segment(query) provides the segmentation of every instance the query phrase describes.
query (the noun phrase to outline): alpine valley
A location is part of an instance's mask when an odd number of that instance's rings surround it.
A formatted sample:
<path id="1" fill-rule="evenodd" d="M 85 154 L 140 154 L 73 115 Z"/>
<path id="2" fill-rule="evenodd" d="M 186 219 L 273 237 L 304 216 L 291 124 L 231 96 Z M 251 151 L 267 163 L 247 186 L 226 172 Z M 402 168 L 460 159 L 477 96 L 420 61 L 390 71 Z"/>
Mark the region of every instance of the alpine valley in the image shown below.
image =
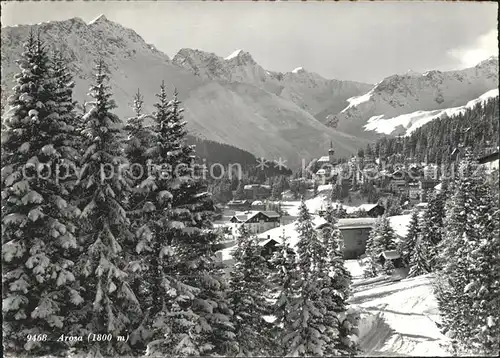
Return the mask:
<path id="1" fill-rule="evenodd" d="M 215 54 L 187 48 L 181 49 L 172 59 L 152 45 L 147 43 L 134 31 L 109 20 L 102 15 L 88 24 L 79 18 L 31 25 L 20 25 L 2 28 L 2 93 L 7 96 L 13 84 L 13 76 L 18 67 L 15 61 L 22 51 L 22 44 L 31 30 L 39 31 L 43 39 L 55 47 L 63 49 L 75 78 L 74 99 L 84 104 L 96 59 L 102 58 L 109 68 L 114 98 L 118 106 L 117 115 L 124 119 L 133 115 L 131 107 L 134 94 L 139 87 L 145 98 L 144 110 L 153 111 L 153 100 L 163 79 L 173 92 L 174 85 L 185 108 L 185 116 L 190 134 L 199 138 L 236 146 L 253 154 L 271 159 L 283 158 L 291 168 L 301 165 L 301 159 L 309 160 L 322 155 L 330 143 L 334 143 L 336 156 L 348 156 L 382 135 L 402 135 L 435 118 L 441 118 L 446 109 L 461 107 L 485 97 L 498 96 L 498 91 L 490 91 L 498 87 L 498 58 L 492 58 L 468 69 L 448 72 L 430 71 L 425 74 L 410 73 L 387 77 L 376 85 L 364 83 L 326 79 L 301 67 L 286 73 L 276 72 L 262 68 L 248 52 L 238 50 L 224 58 Z"/>

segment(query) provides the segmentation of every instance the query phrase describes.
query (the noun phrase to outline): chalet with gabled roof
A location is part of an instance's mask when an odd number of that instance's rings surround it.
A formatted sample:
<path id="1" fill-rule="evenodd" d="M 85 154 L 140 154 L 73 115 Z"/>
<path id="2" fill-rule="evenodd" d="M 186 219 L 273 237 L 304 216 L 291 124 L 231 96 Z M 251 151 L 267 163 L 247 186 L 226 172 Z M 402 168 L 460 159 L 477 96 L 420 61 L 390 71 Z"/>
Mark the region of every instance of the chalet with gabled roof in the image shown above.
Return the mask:
<path id="1" fill-rule="evenodd" d="M 255 234 L 263 232 L 279 226 L 280 222 L 280 216 L 277 212 L 271 211 L 256 211 L 254 212 L 250 212 L 243 214 L 234 215 L 230 220 L 231 223 L 236 224 L 243 225 L 247 228 L 250 233 Z"/>

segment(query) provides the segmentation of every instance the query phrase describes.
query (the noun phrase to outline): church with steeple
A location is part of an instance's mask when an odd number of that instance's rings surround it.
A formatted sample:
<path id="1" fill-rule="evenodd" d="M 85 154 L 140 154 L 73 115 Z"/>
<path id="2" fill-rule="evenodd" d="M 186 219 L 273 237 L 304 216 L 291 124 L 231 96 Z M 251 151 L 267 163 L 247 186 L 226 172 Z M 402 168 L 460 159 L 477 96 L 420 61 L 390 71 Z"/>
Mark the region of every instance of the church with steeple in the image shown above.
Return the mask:
<path id="1" fill-rule="evenodd" d="M 337 162 L 334 157 L 335 152 L 333 148 L 333 144 L 331 140 L 330 145 L 330 147 L 328 151 L 328 155 L 327 156 L 323 156 L 318 159 L 317 162 L 319 165 L 328 164 L 335 165 L 338 163 Z"/>

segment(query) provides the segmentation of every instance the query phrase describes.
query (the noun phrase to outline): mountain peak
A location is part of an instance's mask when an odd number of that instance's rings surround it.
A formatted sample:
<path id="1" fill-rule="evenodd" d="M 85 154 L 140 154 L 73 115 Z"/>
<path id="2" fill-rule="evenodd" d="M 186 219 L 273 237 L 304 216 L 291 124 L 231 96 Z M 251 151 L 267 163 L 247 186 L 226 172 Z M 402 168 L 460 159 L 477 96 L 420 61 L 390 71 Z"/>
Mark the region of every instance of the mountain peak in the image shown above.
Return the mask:
<path id="1" fill-rule="evenodd" d="M 256 63 L 253 59 L 250 53 L 239 49 L 223 59 L 227 61 L 235 62 L 239 65 L 253 64 L 257 64 Z"/>

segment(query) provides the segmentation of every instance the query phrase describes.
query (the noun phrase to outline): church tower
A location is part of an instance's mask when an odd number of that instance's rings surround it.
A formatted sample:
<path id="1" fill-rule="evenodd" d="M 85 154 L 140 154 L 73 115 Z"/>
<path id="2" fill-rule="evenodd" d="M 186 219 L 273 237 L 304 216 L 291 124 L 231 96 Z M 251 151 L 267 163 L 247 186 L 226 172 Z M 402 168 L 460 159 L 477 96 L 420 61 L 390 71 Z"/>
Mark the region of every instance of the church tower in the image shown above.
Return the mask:
<path id="1" fill-rule="evenodd" d="M 330 149 L 328 150 L 329 162 L 329 163 L 333 165 L 334 163 L 335 165 L 334 160 L 334 154 L 335 152 L 333 148 L 332 141 L 330 143 Z"/>

